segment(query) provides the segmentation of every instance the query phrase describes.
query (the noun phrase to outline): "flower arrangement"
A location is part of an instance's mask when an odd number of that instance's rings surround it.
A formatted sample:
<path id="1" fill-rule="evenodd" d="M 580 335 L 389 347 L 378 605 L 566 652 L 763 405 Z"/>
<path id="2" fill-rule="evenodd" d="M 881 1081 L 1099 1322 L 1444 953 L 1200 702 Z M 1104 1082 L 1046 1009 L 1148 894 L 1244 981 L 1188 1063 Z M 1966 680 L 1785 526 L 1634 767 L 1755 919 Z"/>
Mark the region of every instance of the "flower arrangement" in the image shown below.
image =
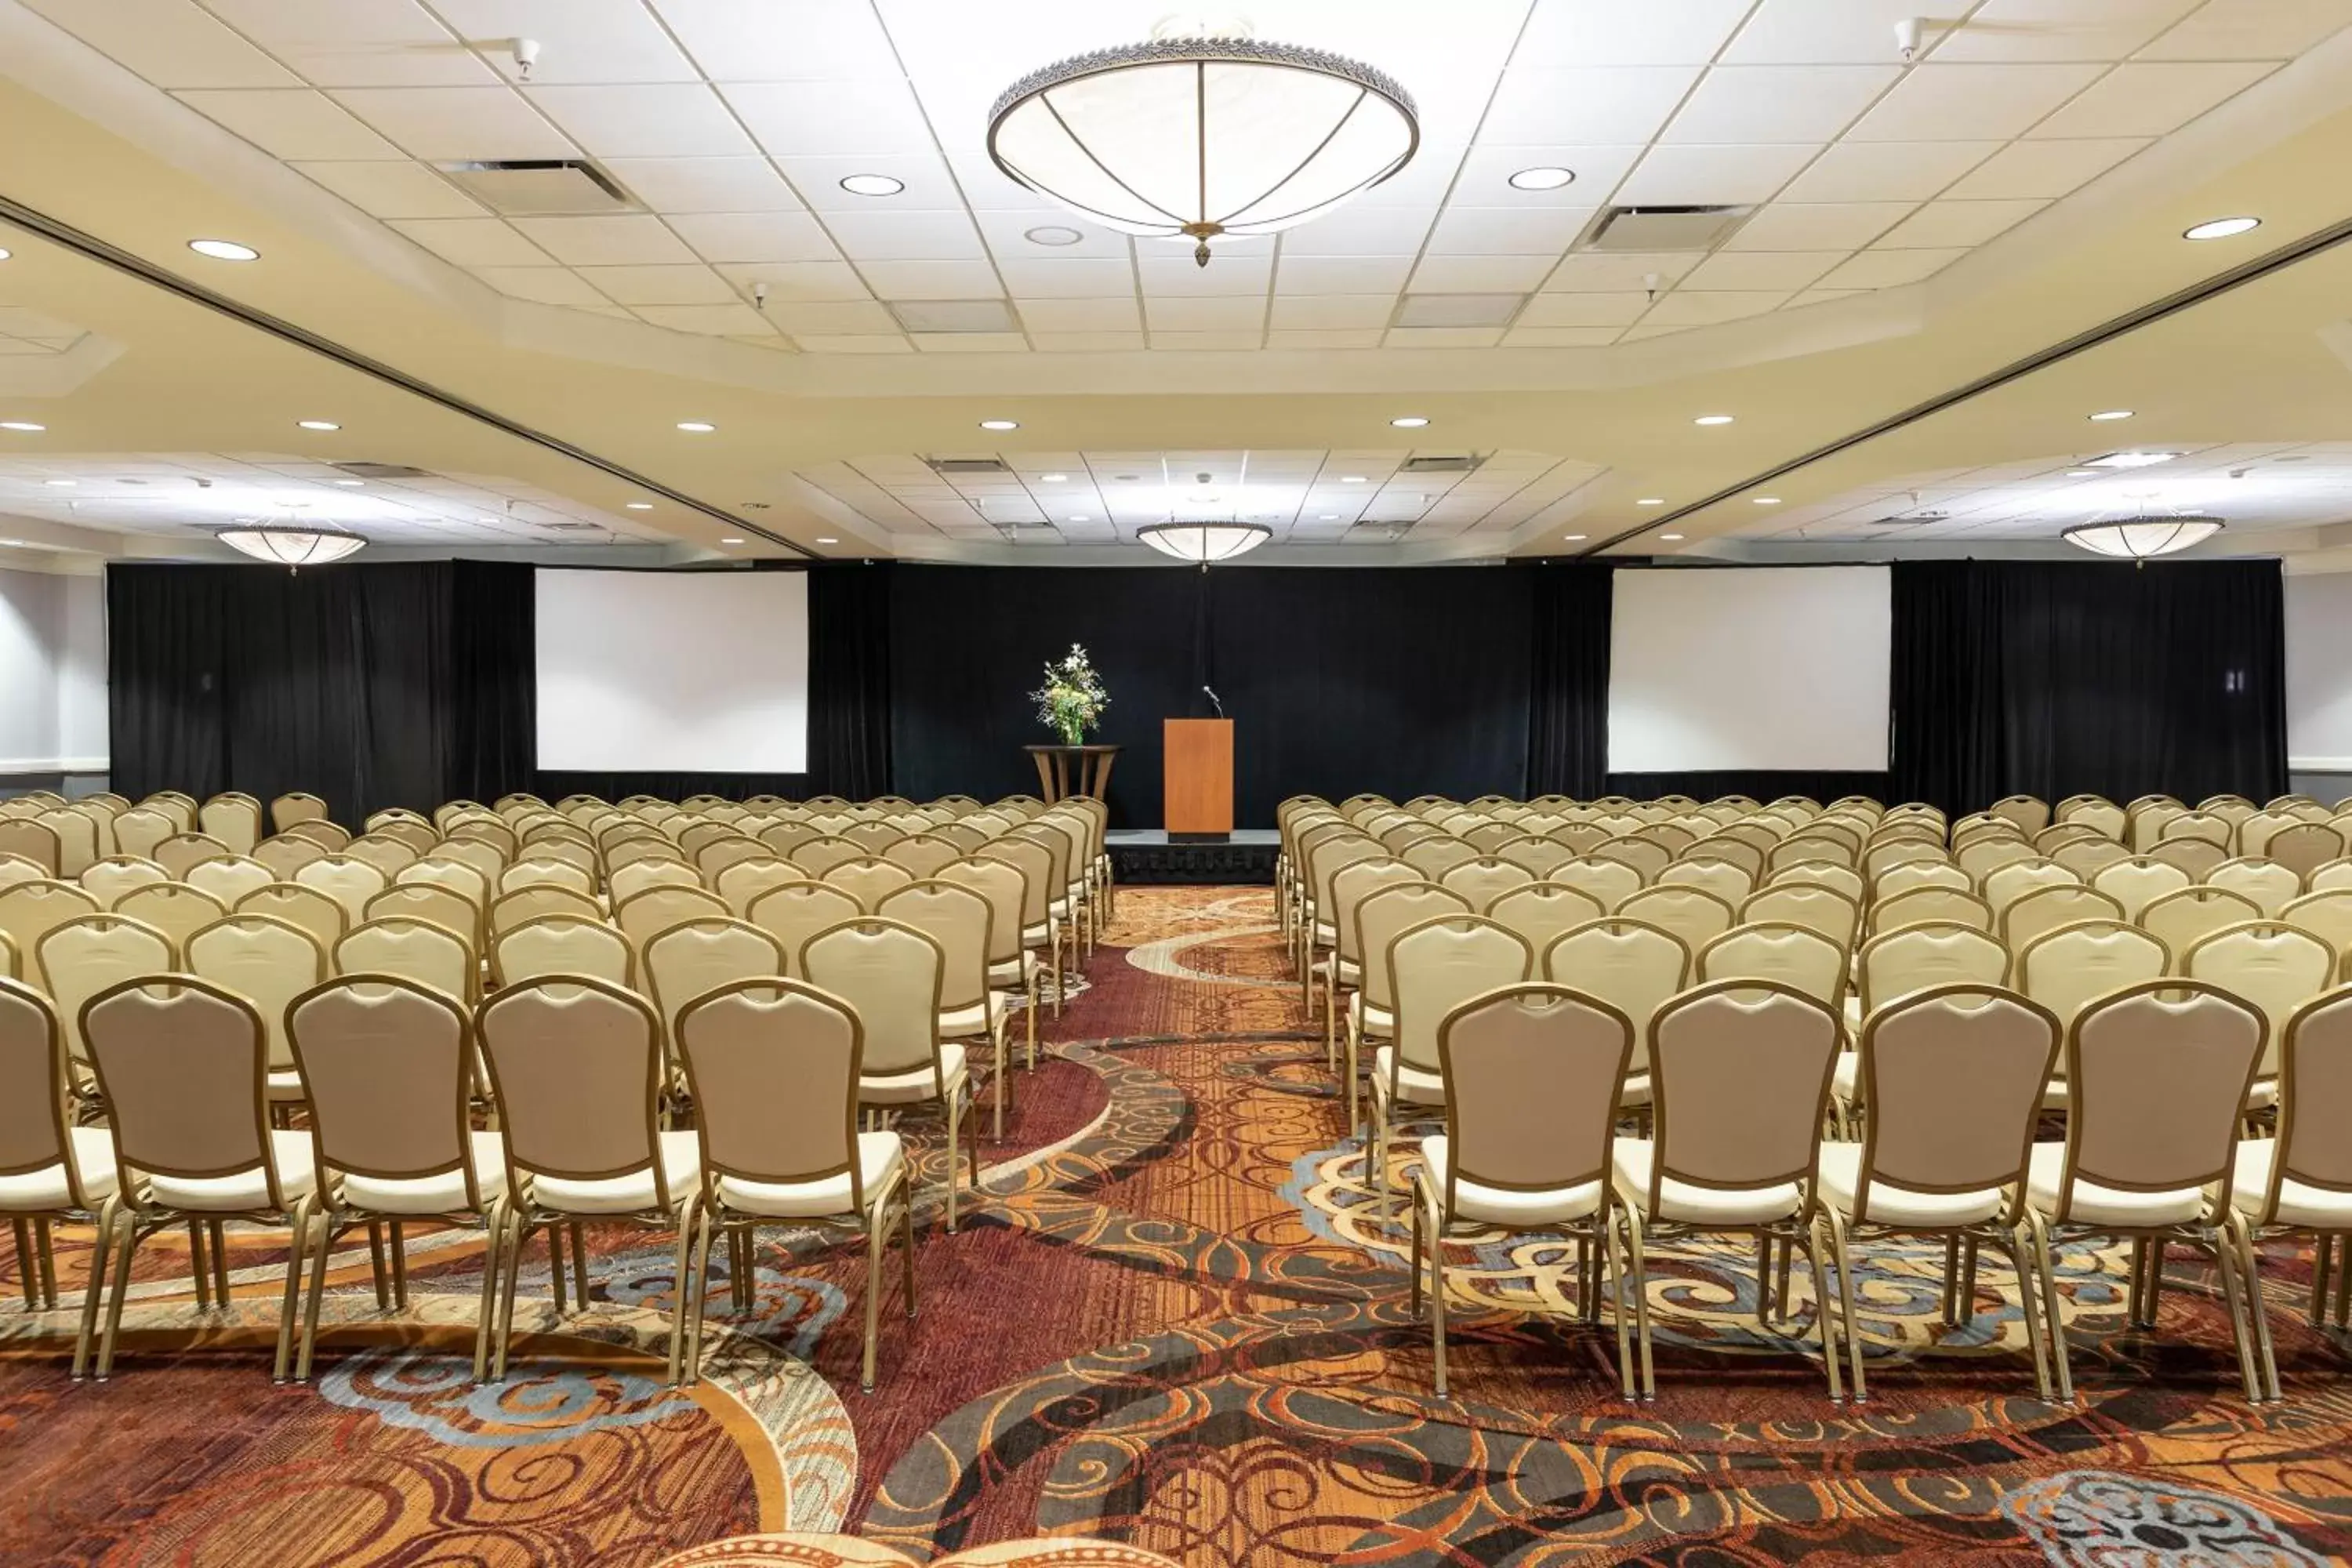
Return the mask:
<path id="1" fill-rule="evenodd" d="M 1083 646 L 1073 642 L 1067 656 L 1044 665 L 1045 686 L 1029 695 L 1037 705 L 1038 720 L 1059 733 L 1066 745 L 1082 745 L 1087 730 L 1095 726 L 1110 700 Z"/>

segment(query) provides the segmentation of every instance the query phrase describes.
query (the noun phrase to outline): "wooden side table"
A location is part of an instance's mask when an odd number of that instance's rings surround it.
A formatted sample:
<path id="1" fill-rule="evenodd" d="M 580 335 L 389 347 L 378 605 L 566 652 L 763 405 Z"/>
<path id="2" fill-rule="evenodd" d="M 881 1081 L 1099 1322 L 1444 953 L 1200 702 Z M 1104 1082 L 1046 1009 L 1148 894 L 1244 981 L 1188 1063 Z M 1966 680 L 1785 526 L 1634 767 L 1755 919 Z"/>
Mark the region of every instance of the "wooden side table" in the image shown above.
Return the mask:
<path id="1" fill-rule="evenodd" d="M 1085 795 L 1102 801 L 1114 762 L 1122 748 L 1115 744 L 1068 745 L 1063 744 L 1032 744 L 1023 749 L 1032 756 L 1037 769 L 1042 797 L 1049 805 L 1075 795 Z M 1072 788 L 1074 773 L 1076 788 Z"/>

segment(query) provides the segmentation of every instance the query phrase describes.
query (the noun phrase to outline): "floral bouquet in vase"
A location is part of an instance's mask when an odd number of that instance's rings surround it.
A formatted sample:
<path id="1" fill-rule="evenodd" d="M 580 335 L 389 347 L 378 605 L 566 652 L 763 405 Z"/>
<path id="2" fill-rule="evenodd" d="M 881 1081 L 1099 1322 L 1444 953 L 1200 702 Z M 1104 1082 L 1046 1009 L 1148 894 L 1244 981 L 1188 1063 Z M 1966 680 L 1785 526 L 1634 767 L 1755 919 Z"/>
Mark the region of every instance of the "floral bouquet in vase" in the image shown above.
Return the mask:
<path id="1" fill-rule="evenodd" d="M 1066 745 L 1082 745 L 1087 731 L 1096 726 L 1109 700 L 1083 645 L 1073 643 L 1067 655 L 1044 665 L 1044 686 L 1030 696 L 1036 702 L 1039 720 L 1058 733 Z"/>

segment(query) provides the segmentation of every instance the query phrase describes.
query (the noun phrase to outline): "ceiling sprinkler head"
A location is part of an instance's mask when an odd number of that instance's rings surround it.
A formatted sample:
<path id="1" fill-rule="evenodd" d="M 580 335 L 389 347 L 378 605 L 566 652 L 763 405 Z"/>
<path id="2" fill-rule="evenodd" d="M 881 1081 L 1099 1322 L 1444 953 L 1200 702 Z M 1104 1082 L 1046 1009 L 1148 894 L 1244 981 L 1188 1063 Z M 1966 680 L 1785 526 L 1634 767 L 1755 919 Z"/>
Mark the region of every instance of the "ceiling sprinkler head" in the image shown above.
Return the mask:
<path id="1" fill-rule="evenodd" d="M 1662 276 L 1658 272 L 1653 271 L 1643 275 L 1643 282 L 1649 301 L 1654 303 L 1657 297 L 1662 280 Z"/>
<path id="2" fill-rule="evenodd" d="M 1908 64 L 1916 57 L 1924 20 L 1916 16 L 1899 19 L 1895 25 L 1894 31 L 1901 58 Z"/>
<path id="3" fill-rule="evenodd" d="M 541 46 L 538 40 L 525 37 L 517 37 L 511 40 L 511 55 L 520 79 L 527 81 L 530 79 L 532 68 L 540 55 Z"/>

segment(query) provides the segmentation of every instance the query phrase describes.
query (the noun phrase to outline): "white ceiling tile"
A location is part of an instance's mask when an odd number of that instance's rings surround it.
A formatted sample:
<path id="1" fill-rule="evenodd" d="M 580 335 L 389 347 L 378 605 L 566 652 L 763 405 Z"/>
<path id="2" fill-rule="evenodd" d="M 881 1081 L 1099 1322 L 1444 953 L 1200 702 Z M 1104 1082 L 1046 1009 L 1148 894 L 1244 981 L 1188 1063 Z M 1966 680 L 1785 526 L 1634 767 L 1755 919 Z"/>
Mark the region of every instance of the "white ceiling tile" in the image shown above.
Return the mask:
<path id="1" fill-rule="evenodd" d="M 1913 68 L 1849 133 L 1849 140 L 1860 142 L 1963 142 L 2015 137 L 2096 79 L 2103 68 L 2095 64 L 1943 65 L 1931 62 Z"/>
<path id="2" fill-rule="evenodd" d="M 1852 298 L 1871 291 L 1864 289 L 1818 289 L 1801 292 L 1783 309 L 1795 309 Z"/>
<path id="3" fill-rule="evenodd" d="M 714 158 L 751 155 L 757 149 L 710 89 L 701 84 L 631 84 L 533 87 L 523 89 L 525 96 L 590 154 L 602 158 Z"/>
<path id="4" fill-rule="evenodd" d="M 1622 327 L 1638 320 L 1653 303 L 1643 291 L 1544 294 L 1532 299 L 1518 319 L 1519 327 L 1564 328 Z"/>
<path id="5" fill-rule="evenodd" d="M 1361 329 L 1297 329 L 1270 331 L 1265 337 L 1267 349 L 1314 350 L 1348 350 L 1378 348 L 1384 334 L 1381 328 Z"/>
<path id="6" fill-rule="evenodd" d="M 1146 347 L 1146 340 L 1140 331 L 1101 331 L 1042 332 L 1032 331 L 1029 340 L 1036 352 L 1097 353 L 1101 352 L 1140 351 Z"/>
<path id="7" fill-rule="evenodd" d="M 1391 348 L 1453 349 L 1470 348 L 1491 348 L 1498 345 L 1504 330 L 1500 328 L 1437 327 L 1433 328 L 1392 328 L 1384 336 L 1383 346 Z"/>
<path id="8" fill-rule="evenodd" d="M 1622 0 L 1545 0 L 1530 15 L 1512 58 L 1515 64 L 1556 67 L 1624 65 L 1697 64 L 1708 61 L 1749 9 L 1754 0 L 1675 0 L 1674 4 L 1628 4 Z"/>
<path id="9" fill-rule="evenodd" d="M 804 212 L 681 215 L 668 220 L 669 227 L 706 260 L 716 262 L 816 262 L 838 260 L 838 252 L 815 217 Z"/>
<path id="10" fill-rule="evenodd" d="M 870 6 L 849 0 L 652 0 L 653 8 L 691 53 L 707 76 L 714 81 L 774 81 L 822 77 L 850 77 L 895 70 L 898 66 L 888 38 Z"/>
<path id="11" fill-rule="evenodd" d="M 493 267 L 474 268 L 475 275 L 508 296 L 553 305 L 599 305 L 609 300 L 577 272 L 562 267 Z"/>
<path id="12" fill-rule="evenodd" d="M 1141 254 L 1136 264 L 1139 281 L 1146 296 L 1191 296 L 1248 295 L 1262 296 L 1268 291 L 1273 258 L 1270 251 L 1255 254 L 1219 252 L 1206 268 L 1198 267 L 1192 258 L 1172 249 Z"/>
<path id="13" fill-rule="evenodd" d="M 1968 199 L 2057 198 L 2068 194 L 2148 145 L 2142 140 L 2088 140 L 2079 141 L 2021 142 L 2002 149 L 1944 193 L 1950 197 Z"/>
<path id="14" fill-rule="evenodd" d="M 499 79 L 465 44 L 414 0 L 207 0 L 208 8 L 249 39 L 264 47 L 313 85 L 326 87 L 457 86 L 494 83 Z"/>
<path id="15" fill-rule="evenodd" d="M 698 79 L 695 68 L 638 0 L 431 0 L 434 9 L 451 26 L 478 47 L 495 70 L 513 80 L 521 75 L 505 44 L 511 37 L 530 37 L 542 46 L 530 79 L 541 84 L 588 83 L 691 82 Z"/>
<path id="16" fill-rule="evenodd" d="M 1020 332 L 924 333 L 909 333 L 910 340 L 919 351 L 929 353 L 1027 353 L 1030 347 L 1028 340 Z"/>
<path id="17" fill-rule="evenodd" d="M 614 301 L 633 307 L 654 305 L 693 305 L 740 302 L 729 282 L 706 266 L 688 265 L 603 266 L 581 268 L 581 275 Z"/>
<path id="18" fill-rule="evenodd" d="M 1724 248 L 1734 251 L 1851 250 L 1867 244 L 1912 210 L 1912 204 L 1902 202 L 1854 203 L 1798 203 L 1780 201 L 1768 205 L 1750 216 L 1726 242 Z"/>
<path id="19" fill-rule="evenodd" d="M 1876 242 L 1881 248 L 1971 247 L 1983 244 L 2028 217 L 2047 204 L 2040 200 L 1973 201 L 1946 199 L 1930 202 Z"/>
<path id="20" fill-rule="evenodd" d="M 1987 0 L 1937 45 L 1935 58 L 1940 61 L 2114 61 L 2134 52 L 2196 7 L 2199 0 Z"/>
<path id="21" fill-rule="evenodd" d="M 1614 326 L 1551 328 L 1520 326 L 1507 332 L 1500 345 L 1503 349 L 1524 348 L 1563 348 L 1603 346 L 1618 341 L 1622 330 Z"/>
<path id="22" fill-rule="evenodd" d="M 1696 145 L 1654 145 L 1617 191 L 1618 204 L 1685 205 L 1735 205 L 1765 202 L 1822 150 L 1814 144 Z"/>
<path id="23" fill-rule="evenodd" d="M 2352 0 L 2208 0 L 2207 4 L 2143 49 L 2139 58 L 2150 59 L 2283 59 L 2294 58 L 2352 22 Z"/>
<path id="24" fill-rule="evenodd" d="M 1114 332 L 1139 331 L 1141 322 L 1138 302 L 1132 298 L 1021 300 L 1016 302 L 1023 320 L 1033 334 L 1043 332 Z"/>
<path id="25" fill-rule="evenodd" d="M 1680 289 L 1703 290 L 1786 291 L 1805 288 L 1843 259 L 1848 252 L 1748 251 L 1718 253 L 1705 259 L 1683 279 Z"/>
<path id="26" fill-rule="evenodd" d="M 643 216 L 523 217 L 512 220 L 515 227 L 562 262 L 571 265 L 639 265 L 694 262 L 695 255 L 657 218 Z M 761 259 L 765 258 L 728 257 L 724 259 Z"/>
<path id="27" fill-rule="evenodd" d="M 1136 280 L 1132 263 L 1123 258 L 1094 258 L 999 260 L 998 270 L 1009 290 L 1021 298 L 1097 298 L 1135 292 Z"/>
<path id="28" fill-rule="evenodd" d="M 864 212 L 883 211 L 940 211 L 963 206 L 961 195 L 945 163 L 930 152 L 778 158 L 776 163 L 812 208 L 822 211 Z M 857 175 L 881 175 L 898 181 L 905 189 L 887 196 L 861 195 L 844 187 L 841 181 Z"/>
<path id="29" fill-rule="evenodd" d="M 1367 206 L 1359 202 L 1317 218 L 1281 235 L 1284 257 L 1343 257 L 1412 255 L 1420 250 L 1436 216 L 1436 204 L 1416 208 Z"/>
<path id="30" fill-rule="evenodd" d="M 1507 71 L 1479 127 L 1478 139 L 1483 142 L 1623 144 L 1648 142 L 1666 121 L 1700 74 L 1695 66 L 1645 66 L 1550 69 L 1515 68 Z"/>
<path id="31" fill-rule="evenodd" d="M 648 206 L 659 213 L 720 213 L 795 211 L 803 205 L 775 168 L 764 157 L 604 159 L 604 168 Z"/>
<path id="32" fill-rule="evenodd" d="M 814 334 L 796 332 L 792 335 L 798 347 L 804 353 L 849 354 L 912 353 L 917 351 L 902 333 L 846 334 Z"/>
<path id="33" fill-rule="evenodd" d="M 1536 289 L 1553 268 L 1553 258 L 1548 256 L 1433 256 L 1423 260 L 1413 271 L 1409 287 L 1414 291 L 1424 293 L 1475 293 L 1523 292 Z"/>
<path id="34" fill-rule="evenodd" d="M 1156 339 L 1170 331 L 1244 331 L 1255 334 L 1265 324 L 1266 306 L 1263 297 L 1169 298 L 1153 296 L 1146 300 L 1146 322 Z"/>
<path id="35" fill-rule="evenodd" d="M 2168 134 L 2269 74 L 2273 68 L 2266 62 L 2173 62 L 2123 64 L 2032 129 L 2033 139 L 2150 137 Z"/>
<path id="36" fill-rule="evenodd" d="M 1809 65 L 1840 63 L 1885 64 L 1895 57 L 1893 28 L 1898 22 L 1922 15 L 1918 0 L 1763 0 L 1719 57 L 1726 63 Z M 1942 30 L 1932 18 L 1923 31 L 1923 44 L 1932 45 Z"/>
<path id="37" fill-rule="evenodd" d="M 1272 303 L 1270 324 L 1278 329 L 1385 329 L 1396 308 L 1396 299 L 1391 294 L 1360 296 L 1328 296 L 1276 297 Z"/>
<path id="38" fill-rule="evenodd" d="M 905 80 L 896 75 L 856 79 L 728 85 L 720 90 L 768 153 L 780 157 L 824 156 L 936 151 L 931 132 Z"/>
<path id="39" fill-rule="evenodd" d="M 1585 252 L 1565 258 L 1543 286 L 1546 291 L 1596 292 L 1641 290 L 1650 287 L 1644 280 L 1654 273 L 1662 285 L 1676 281 L 1696 266 L 1700 258 L 1691 253 L 1612 253 Z"/>
<path id="40" fill-rule="evenodd" d="M 1643 324 L 1681 326 L 1705 324 L 1759 315 L 1778 308 L 1790 297 L 1788 291 L 1692 291 L 1680 289 L 1659 300 L 1643 319 Z"/>
<path id="41" fill-rule="evenodd" d="M 1472 148 L 1462 163 L 1450 199 L 1457 204 L 1487 206 L 1591 206 L 1607 198 L 1643 152 L 1641 144 L 1609 146 L 1549 144 L 1530 145 L 1482 143 Z M 1509 184 L 1512 174 L 1536 168 L 1566 168 L 1576 176 L 1570 184 L 1549 190 L 1521 190 Z"/>
<path id="42" fill-rule="evenodd" d="M 461 267 L 520 266 L 547 265 L 551 258 L 501 220 L 495 218 L 396 220 L 390 226 L 443 258 Z"/>
<path id="43" fill-rule="evenodd" d="M 824 221 L 843 252 L 854 259 L 985 259 L 986 252 L 967 212 L 940 211 L 828 213 Z"/>
<path id="44" fill-rule="evenodd" d="M 277 158 L 317 160 L 383 160 L 398 157 L 399 151 L 325 96 L 301 89 L 212 89 L 181 92 L 175 97 Z"/>
<path id="45" fill-rule="evenodd" d="M 1212 351 L 1220 352 L 1256 350 L 1263 345 L 1263 334 L 1257 331 L 1155 331 L 1149 335 L 1152 350 L 1189 352 Z"/>
<path id="46" fill-rule="evenodd" d="M 773 262 L 719 265 L 715 269 L 747 296 L 755 285 L 765 284 L 771 301 L 807 301 L 830 302 L 869 300 L 872 295 L 854 268 L 845 261 Z"/>
<path id="47" fill-rule="evenodd" d="M 1430 236 L 1426 248 L 1428 254 L 1471 255 L 1559 255 L 1573 243 L 1591 218 L 1595 209 L 1589 207 L 1545 209 L 1454 207 L 1445 209 Z"/>
<path id="48" fill-rule="evenodd" d="M 185 0 L 110 0 L 102 5 L 85 0 L 25 0 L 27 6 L 156 86 L 172 89 L 299 87 L 300 79 L 214 17 Z"/>
<path id="49" fill-rule="evenodd" d="M 916 260 L 908 261 L 866 261 L 859 266 L 874 293 L 885 299 L 905 300 L 967 300 L 1002 298 L 1005 292 L 992 264 L 984 260 Z"/>
<path id="50" fill-rule="evenodd" d="M 1939 249 L 1871 250 L 1856 256 L 1821 279 L 1823 289 L 1876 289 L 1906 285 L 1921 280 L 1968 253 L 1965 248 Z"/>
<path id="51" fill-rule="evenodd" d="M 335 92 L 335 99 L 415 157 L 434 161 L 562 158 L 575 153 L 575 146 L 516 92 L 500 87 L 360 89 Z"/>
<path id="52" fill-rule="evenodd" d="M 773 330 L 761 313 L 739 302 L 729 304 L 690 305 L 650 305 L 635 308 L 636 315 L 653 325 L 699 335 L 726 336 L 765 334 Z"/>
<path id="53" fill-rule="evenodd" d="M 1999 142 L 1887 142 L 1862 143 L 1847 141 L 1831 146 L 1782 192 L 1780 200 L 1800 203 L 1855 203 L 1923 200 L 1934 195 L 2001 147 Z"/>
<path id="54" fill-rule="evenodd" d="M 1893 66 L 1726 66 L 1709 69 L 1658 139 L 1670 143 L 1825 142 L 1832 140 L 1896 80 L 1900 68 Z"/>
<path id="55" fill-rule="evenodd" d="M 486 216 L 484 208 L 425 165 L 402 158 L 396 161 L 296 163 L 293 167 L 368 214 L 380 218 Z"/>
<path id="56" fill-rule="evenodd" d="M 1350 205 L 1377 207 L 1434 208 L 1444 197 L 1454 183 L 1467 149 L 1468 137 L 1441 143 L 1425 139 L 1409 163 L 1388 179 L 1370 187 L 1353 199 Z"/>
<path id="57" fill-rule="evenodd" d="M 1000 259 L 1009 262 L 1061 258 L 1125 258 L 1129 255 L 1129 237 L 1091 224 L 1072 214 L 1056 216 L 1029 212 L 982 210 L 973 214 L 987 246 Z M 1032 229 L 1051 229 L 1079 234 L 1080 238 L 1074 244 L 1046 244 L 1026 237 Z"/>
<path id="58" fill-rule="evenodd" d="M 1388 257 L 1326 258 L 1295 256 L 1286 247 L 1276 268 L 1275 286 L 1277 294 L 1360 294 L 1402 290 L 1414 267 L 1412 256 Z"/>
<path id="59" fill-rule="evenodd" d="M 898 333 L 898 323 L 884 305 L 874 302 L 782 302 L 771 300 L 765 314 L 776 328 L 797 337 L 811 335 L 854 335 Z"/>

